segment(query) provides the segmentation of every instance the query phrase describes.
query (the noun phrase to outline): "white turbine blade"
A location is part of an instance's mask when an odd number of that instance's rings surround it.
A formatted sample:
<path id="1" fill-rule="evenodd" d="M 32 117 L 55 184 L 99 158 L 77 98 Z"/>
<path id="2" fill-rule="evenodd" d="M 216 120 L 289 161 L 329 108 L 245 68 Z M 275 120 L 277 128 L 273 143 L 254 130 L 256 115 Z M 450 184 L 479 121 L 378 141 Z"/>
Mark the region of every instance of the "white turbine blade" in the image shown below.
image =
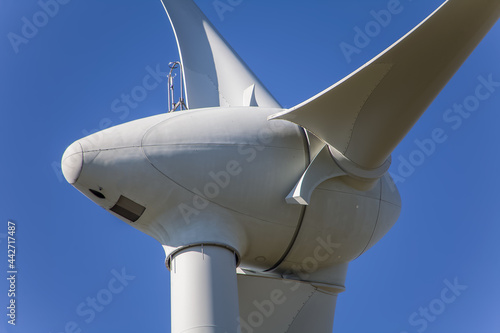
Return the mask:
<path id="1" fill-rule="evenodd" d="M 337 293 L 330 290 L 325 290 L 306 282 L 271 278 L 259 276 L 237 274 L 240 316 L 239 320 L 242 333 L 252 332 L 259 333 L 279 332 L 294 333 L 312 332 L 317 333 L 328 333 L 332 332 Z"/>
<path id="2" fill-rule="evenodd" d="M 175 33 L 184 73 L 187 104 L 189 109 L 222 106 L 243 106 L 245 100 L 249 100 L 247 91 L 254 89 L 252 99 L 255 103 L 246 106 L 254 106 L 280 108 L 279 104 L 250 69 L 224 39 L 192 0 L 162 0 Z"/>
<path id="3" fill-rule="evenodd" d="M 494 24 L 500 16 L 500 0 L 449 0 L 423 22 L 404 37 L 372 60 L 350 75 L 311 99 L 287 111 L 271 116 L 270 119 L 285 119 L 301 125 L 332 146 L 352 162 L 366 169 L 373 169 L 381 166 L 391 153 Z"/>

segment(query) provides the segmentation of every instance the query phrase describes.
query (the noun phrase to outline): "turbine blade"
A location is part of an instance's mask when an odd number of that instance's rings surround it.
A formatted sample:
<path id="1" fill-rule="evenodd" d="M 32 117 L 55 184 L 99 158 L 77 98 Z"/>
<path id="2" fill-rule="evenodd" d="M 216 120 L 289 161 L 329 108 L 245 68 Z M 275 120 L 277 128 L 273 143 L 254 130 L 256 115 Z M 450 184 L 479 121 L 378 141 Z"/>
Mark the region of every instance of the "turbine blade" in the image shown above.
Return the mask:
<path id="1" fill-rule="evenodd" d="M 247 275 L 237 274 L 241 332 L 265 333 L 274 332 L 299 333 L 306 332 L 323 333 L 332 332 L 337 296 L 338 292 L 331 291 L 322 284 L 317 285 L 306 282 L 272 278 L 254 275 Z M 255 325 L 255 316 L 256 310 L 266 316 L 260 325 Z"/>
<path id="2" fill-rule="evenodd" d="M 192 0 L 162 0 L 173 28 L 176 37 L 185 79 L 187 105 L 189 109 L 224 106 L 242 106 L 245 99 L 245 92 L 254 85 L 255 104 L 261 107 L 282 108 L 279 104 L 249 68 L 238 55 L 217 31 L 207 18 Z"/>
<path id="3" fill-rule="evenodd" d="M 500 0 L 449 0 L 409 33 L 379 55 L 353 73 L 316 96 L 293 108 L 270 117 L 270 119 L 285 119 L 302 126 L 332 146 L 354 164 L 366 169 L 373 169 L 379 167 L 387 160 L 391 153 L 495 23 L 500 16 Z"/>

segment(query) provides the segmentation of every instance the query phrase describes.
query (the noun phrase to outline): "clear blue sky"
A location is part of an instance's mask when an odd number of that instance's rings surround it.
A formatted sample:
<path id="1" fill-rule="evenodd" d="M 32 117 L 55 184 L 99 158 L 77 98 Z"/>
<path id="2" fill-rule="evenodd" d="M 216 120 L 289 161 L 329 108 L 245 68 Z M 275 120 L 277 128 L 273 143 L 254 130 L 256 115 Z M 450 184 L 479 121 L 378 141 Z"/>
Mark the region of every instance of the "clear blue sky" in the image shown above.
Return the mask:
<path id="1" fill-rule="evenodd" d="M 51 17 L 40 14 L 41 8 L 37 1 L 0 0 L 0 132 L 3 157 L 0 163 L 0 233 L 1 265 L 0 296 L 1 332 L 45 333 L 76 332 L 170 332 L 169 274 L 164 265 L 164 252 L 156 241 L 128 226 L 94 204 L 64 181 L 57 167 L 65 148 L 75 140 L 100 128 L 160 113 L 166 111 L 166 83 L 152 91 L 127 114 L 113 112 L 112 102 L 141 84 L 148 67 L 166 70 L 168 62 L 178 59 L 174 36 L 160 0 L 135 1 L 123 0 L 67 0 Z M 399 185 L 403 203 L 402 214 L 397 224 L 380 243 L 350 265 L 346 292 L 339 296 L 334 332 L 351 333 L 475 332 L 496 333 L 500 330 L 500 252 L 497 247 L 500 234 L 500 187 L 498 145 L 500 141 L 500 87 L 493 88 L 489 98 L 475 106 L 473 96 L 481 77 L 500 83 L 500 27 L 498 23 L 393 154 L 392 173 L 405 179 Z M 314 95 L 356 69 L 402 36 L 441 4 L 441 0 L 401 0 L 399 12 L 348 60 L 339 47 L 342 42 L 354 44 L 355 26 L 362 28 L 374 19 L 370 12 L 387 8 L 389 0 L 296 1 L 232 0 L 233 10 L 219 16 L 210 0 L 197 0 L 199 4 L 216 26 L 285 107 L 291 107 Z M 17 326 L 6 325 L 7 273 L 6 232 L 8 218 L 17 222 Z M 423 158 L 415 141 L 430 139 L 434 130 L 441 128 L 448 138 Z M 474 110 L 467 118 L 445 120 L 446 109 L 465 102 Z M 24 28 L 26 39 L 15 48 L 9 40 L 9 33 L 23 34 L 24 17 L 31 23 L 35 18 L 40 26 L 36 31 Z M 445 292 L 445 280 L 468 287 L 455 295 Z M 94 312 L 85 302 L 98 296 L 107 304 Z M 402 160 L 412 161 L 418 166 L 404 169 Z M 419 312 L 430 306 L 432 311 L 426 317 Z"/>

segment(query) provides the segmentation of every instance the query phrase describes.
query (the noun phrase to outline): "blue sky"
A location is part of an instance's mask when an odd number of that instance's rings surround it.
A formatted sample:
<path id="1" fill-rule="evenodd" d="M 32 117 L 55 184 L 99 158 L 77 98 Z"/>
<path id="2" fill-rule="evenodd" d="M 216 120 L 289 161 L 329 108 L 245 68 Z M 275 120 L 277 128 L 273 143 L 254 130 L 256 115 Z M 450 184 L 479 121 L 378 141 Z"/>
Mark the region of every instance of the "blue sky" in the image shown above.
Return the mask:
<path id="1" fill-rule="evenodd" d="M 51 16 L 40 14 L 42 7 L 37 1 L 0 0 L 0 130 L 3 158 L 0 163 L 0 239 L 2 276 L 7 277 L 6 232 L 9 218 L 17 223 L 17 325 L 12 327 L 6 323 L 8 281 L 0 279 L 1 332 L 51 333 L 70 332 L 170 332 L 169 274 L 164 265 L 164 252 L 156 241 L 121 222 L 90 201 L 64 181 L 58 169 L 60 159 L 66 147 L 76 140 L 99 129 L 166 111 L 166 82 L 162 83 L 126 113 L 113 111 L 112 103 L 141 83 L 150 70 L 167 70 L 168 63 L 178 59 L 174 36 L 160 0 L 134 1 L 61 0 L 57 13 L 53 6 Z M 500 140 L 500 87 L 493 87 L 489 97 L 477 105 L 467 118 L 446 120 L 447 108 L 472 101 L 477 86 L 485 80 L 500 82 L 500 24 L 497 24 L 393 154 L 392 173 L 399 177 L 403 208 L 399 221 L 382 241 L 350 265 L 346 291 L 338 298 L 334 332 L 355 333 L 471 332 L 496 333 L 500 328 L 500 288 L 500 252 L 497 245 L 500 234 L 499 185 L 497 144 Z M 354 44 L 355 27 L 362 28 L 374 18 L 370 12 L 385 9 L 393 0 L 305 1 L 223 0 L 233 10 L 218 14 L 212 0 L 197 0 L 200 6 L 215 25 L 284 106 L 291 107 L 314 95 L 356 69 L 402 36 L 441 4 L 441 0 L 400 0 L 399 11 L 357 53 L 347 57 L 341 50 L 340 43 Z M 427 142 L 435 129 L 441 129 L 447 139 L 425 153 L 416 142 Z M 13 33 L 22 37 L 25 20 L 40 24 L 36 30 L 24 28 L 27 38 L 12 44 Z M 86 302 L 97 297 L 106 302 L 98 311 L 91 310 Z M 444 291 L 451 284 L 460 285 L 455 294 Z M 422 314 L 427 307 L 431 309 L 427 316 Z"/>

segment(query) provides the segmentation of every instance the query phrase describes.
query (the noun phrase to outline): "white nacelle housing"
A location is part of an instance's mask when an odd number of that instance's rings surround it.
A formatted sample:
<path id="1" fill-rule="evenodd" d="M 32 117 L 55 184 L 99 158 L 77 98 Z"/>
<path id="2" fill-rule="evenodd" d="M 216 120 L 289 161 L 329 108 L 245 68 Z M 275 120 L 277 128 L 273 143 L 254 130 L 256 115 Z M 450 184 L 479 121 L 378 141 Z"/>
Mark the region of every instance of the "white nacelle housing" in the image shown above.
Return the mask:
<path id="1" fill-rule="evenodd" d="M 291 205 L 284 200 L 310 162 L 307 140 L 304 131 L 298 126 L 282 120 L 266 121 L 268 116 L 278 110 L 259 108 L 212 108 L 165 114 L 135 121 L 108 129 L 80 140 L 69 147 L 62 160 L 65 174 L 83 194 L 121 219 L 158 240 L 168 252 L 194 244 L 220 244 L 231 247 L 237 252 L 243 268 L 259 271 L 274 269 L 277 273 L 301 280 L 299 269 L 318 253 L 317 247 L 324 243 L 334 245 L 335 252 L 326 249 L 327 257 L 316 258 L 315 274 L 317 282 L 330 283 L 332 273 L 327 269 L 339 265 L 340 275 L 334 279 L 337 285 L 342 285 L 346 264 L 380 239 L 396 221 L 400 207 L 399 194 L 387 176 L 369 191 L 356 191 L 337 178 L 323 182 L 314 192 L 309 206 Z"/>

